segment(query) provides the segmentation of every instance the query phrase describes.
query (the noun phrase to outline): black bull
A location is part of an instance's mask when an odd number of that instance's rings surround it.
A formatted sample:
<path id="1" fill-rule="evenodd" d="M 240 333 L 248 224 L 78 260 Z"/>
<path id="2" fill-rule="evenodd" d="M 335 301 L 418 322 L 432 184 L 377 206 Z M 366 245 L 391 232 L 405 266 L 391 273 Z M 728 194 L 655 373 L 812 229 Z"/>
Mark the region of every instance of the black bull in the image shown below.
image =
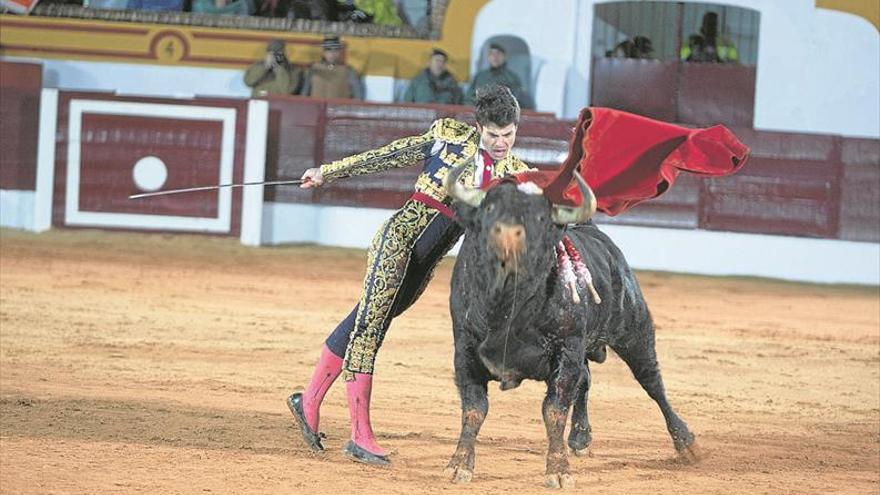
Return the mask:
<path id="1" fill-rule="evenodd" d="M 467 482 L 473 477 L 475 440 L 488 411 L 487 382 L 498 379 L 503 391 L 518 386 L 523 379 L 542 380 L 548 385 L 542 409 L 549 445 L 546 462 L 545 485 L 549 487 L 573 486 L 563 435 L 569 410 L 573 403 L 572 423 L 567 444 L 577 456 L 586 452 L 592 440 L 587 410 L 587 396 L 590 385 L 589 360 L 604 362 L 606 345 L 615 351 L 629 367 L 637 380 L 659 407 L 678 454 L 690 463 L 698 458 L 694 436 L 667 401 L 655 351 L 654 325 L 637 281 L 619 248 L 590 221 L 567 227 L 562 224 L 586 221 L 595 209 L 594 198 L 585 183 L 578 181 L 584 197 L 592 201 L 592 209 L 582 208 L 575 216 L 553 205 L 542 195 L 523 192 L 512 182 L 503 182 L 487 192 L 465 189 L 457 183 L 461 169 L 451 172 L 447 183 L 460 222 L 467 230 L 452 274 L 451 307 L 455 346 L 455 374 L 462 405 L 460 442 L 447 467 L 453 482 Z M 596 304 L 583 289 L 581 293 L 582 302 L 575 303 L 558 273 L 555 247 L 565 234 L 570 238 L 590 272 L 602 303 Z"/>

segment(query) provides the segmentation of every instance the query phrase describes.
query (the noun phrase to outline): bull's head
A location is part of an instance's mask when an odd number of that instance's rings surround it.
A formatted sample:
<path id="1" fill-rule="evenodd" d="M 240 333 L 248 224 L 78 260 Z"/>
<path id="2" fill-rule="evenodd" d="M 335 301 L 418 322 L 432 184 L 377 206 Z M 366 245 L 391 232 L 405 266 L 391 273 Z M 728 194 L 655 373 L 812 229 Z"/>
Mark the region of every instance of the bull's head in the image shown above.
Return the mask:
<path id="1" fill-rule="evenodd" d="M 464 165 L 450 171 L 445 182 L 446 191 L 456 202 L 456 209 L 460 221 L 471 231 L 475 231 L 486 244 L 490 255 L 497 262 L 504 273 L 515 271 L 526 261 L 529 267 L 539 265 L 531 258 L 547 256 L 561 237 L 561 226 L 572 223 L 581 223 L 589 219 L 595 211 L 596 205 L 595 197 L 587 184 L 579 174 L 574 174 L 583 198 L 582 204 L 576 208 L 552 204 L 542 195 L 537 187 L 524 187 L 511 180 L 502 182 L 488 191 L 464 187 L 459 181 Z"/>

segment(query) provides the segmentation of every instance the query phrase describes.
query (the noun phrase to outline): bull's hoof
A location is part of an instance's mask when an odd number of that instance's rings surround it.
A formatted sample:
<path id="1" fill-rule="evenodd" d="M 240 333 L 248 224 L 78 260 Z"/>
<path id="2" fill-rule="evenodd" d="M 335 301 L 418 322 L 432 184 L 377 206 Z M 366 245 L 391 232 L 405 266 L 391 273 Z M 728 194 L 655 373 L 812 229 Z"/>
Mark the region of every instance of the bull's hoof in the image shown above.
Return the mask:
<path id="1" fill-rule="evenodd" d="M 593 456 L 591 447 L 589 446 L 586 447 L 582 449 L 573 449 L 571 450 L 572 454 L 578 457 L 591 457 Z"/>
<path id="2" fill-rule="evenodd" d="M 568 447 L 576 454 L 574 455 L 583 456 L 589 453 L 589 448 L 592 442 L 591 431 L 589 427 L 584 428 L 580 428 L 576 426 L 573 426 L 568 439 Z"/>
<path id="3" fill-rule="evenodd" d="M 445 471 L 447 475 L 453 483 L 466 483 L 470 482 L 473 478 L 473 471 L 467 469 L 463 467 L 458 467 L 448 466 Z"/>
<path id="4" fill-rule="evenodd" d="M 677 449 L 677 459 L 679 463 L 692 465 L 696 464 L 702 460 L 705 456 L 695 440 L 688 445 Z"/>
<path id="5" fill-rule="evenodd" d="M 682 451 L 694 444 L 696 439 L 695 435 L 691 432 L 682 421 L 677 427 L 674 427 L 669 430 L 676 451 Z"/>
<path id="6" fill-rule="evenodd" d="M 575 486 L 575 481 L 573 476 L 568 473 L 554 473 L 545 475 L 544 486 L 553 489 L 573 489 Z"/>

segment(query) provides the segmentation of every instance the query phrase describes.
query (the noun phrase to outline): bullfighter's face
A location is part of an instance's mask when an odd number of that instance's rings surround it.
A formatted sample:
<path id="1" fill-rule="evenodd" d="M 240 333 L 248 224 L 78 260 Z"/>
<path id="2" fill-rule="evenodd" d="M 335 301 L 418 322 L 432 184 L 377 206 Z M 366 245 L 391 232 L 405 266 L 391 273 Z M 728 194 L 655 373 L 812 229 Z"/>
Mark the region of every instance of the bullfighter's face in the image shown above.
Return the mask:
<path id="1" fill-rule="evenodd" d="M 506 158 L 514 145 L 516 139 L 517 125 L 512 123 L 502 127 L 492 123 L 489 123 L 483 126 L 478 123 L 477 128 L 480 133 L 481 147 L 487 150 L 492 158 L 497 161 Z"/>

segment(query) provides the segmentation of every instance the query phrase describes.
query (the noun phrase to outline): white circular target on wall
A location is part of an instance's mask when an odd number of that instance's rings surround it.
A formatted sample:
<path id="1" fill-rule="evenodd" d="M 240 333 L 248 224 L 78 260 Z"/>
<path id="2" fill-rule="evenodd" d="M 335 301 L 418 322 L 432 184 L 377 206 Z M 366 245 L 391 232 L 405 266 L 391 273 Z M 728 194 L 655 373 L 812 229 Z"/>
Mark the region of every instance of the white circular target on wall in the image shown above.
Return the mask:
<path id="1" fill-rule="evenodd" d="M 164 184 L 167 179 L 168 173 L 167 167 L 163 161 L 157 157 L 153 156 L 147 156 L 138 160 L 133 168 L 133 179 L 136 186 L 142 191 L 150 192 L 159 190 Z"/>

